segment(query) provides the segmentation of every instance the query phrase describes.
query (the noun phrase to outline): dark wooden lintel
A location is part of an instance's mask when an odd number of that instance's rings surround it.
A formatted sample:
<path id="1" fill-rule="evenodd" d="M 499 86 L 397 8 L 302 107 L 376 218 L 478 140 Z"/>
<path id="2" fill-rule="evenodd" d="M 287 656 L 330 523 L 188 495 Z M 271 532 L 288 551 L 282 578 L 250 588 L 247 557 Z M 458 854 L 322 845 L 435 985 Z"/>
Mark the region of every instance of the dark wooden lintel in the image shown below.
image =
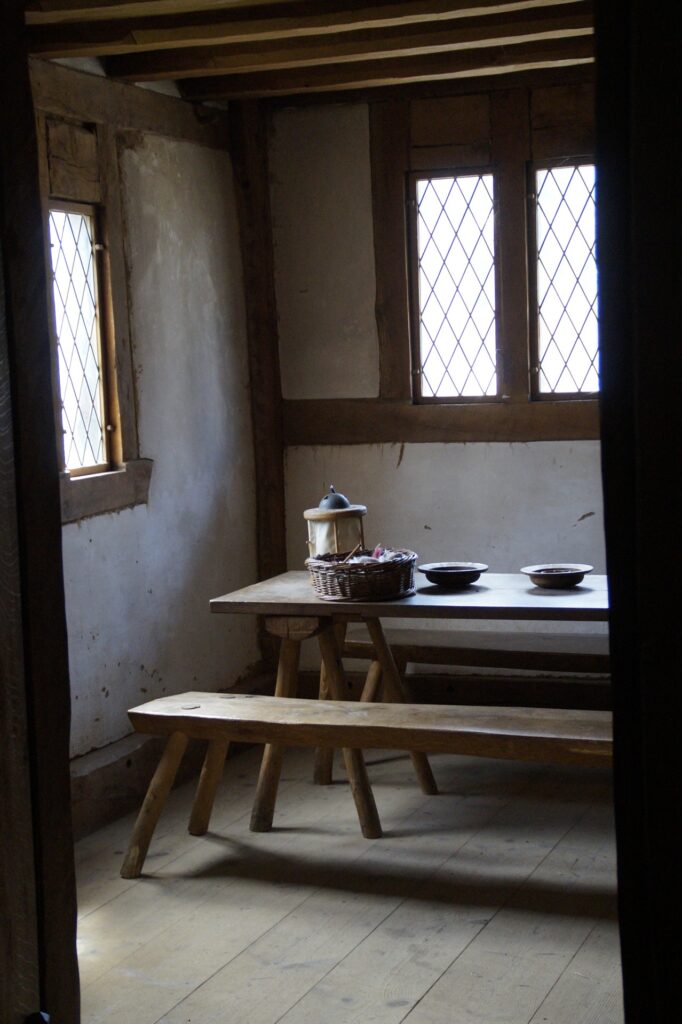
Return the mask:
<path id="1" fill-rule="evenodd" d="M 599 435 L 598 402 L 593 399 L 546 402 L 440 404 L 414 404 L 409 401 L 385 401 L 373 399 L 337 399 L 333 400 L 292 400 L 284 402 L 284 436 L 286 445 L 335 445 L 389 443 L 463 442 L 527 442 L 549 440 L 574 440 L 597 439 Z"/>

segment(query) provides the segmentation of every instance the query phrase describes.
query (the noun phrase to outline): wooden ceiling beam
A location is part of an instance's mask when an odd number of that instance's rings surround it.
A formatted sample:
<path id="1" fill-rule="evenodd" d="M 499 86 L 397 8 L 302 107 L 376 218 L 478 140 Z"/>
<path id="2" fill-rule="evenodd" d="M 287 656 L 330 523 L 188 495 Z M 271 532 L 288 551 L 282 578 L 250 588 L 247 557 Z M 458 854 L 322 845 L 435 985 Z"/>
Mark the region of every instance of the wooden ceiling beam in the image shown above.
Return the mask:
<path id="1" fill-rule="evenodd" d="M 452 52 L 342 64 L 186 79 L 179 84 L 183 97 L 194 101 L 238 99 L 346 90 L 496 74 L 510 74 L 525 70 L 568 66 L 593 62 L 593 39 L 587 35 L 567 39 L 526 42 L 515 45 L 476 48 Z"/>
<path id="2" fill-rule="evenodd" d="M 169 14 L 177 14 L 201 11 L 232 10 L 240 8 L 263 6 L 273 6 L 291 2 L 291 0 L 31 0 L 25 5 L 26 23 L 31 25 L 40 24 L 62 24 L 70 22 L 88 22 Z"/>
<path id="3" fill-rule="evenodd" d="M 50 58 L 93 56 L 97 57 L 174 48 L 245 43 L 374 29 L 382 29 L 488 15 L 501 15 L 520 10 L 543 10 L 575 2 L 575 0 L 402 0 L 376 0 L 368 6 L 356 0 L 331 0 L 324 4 L 300 0 L 272 6 L 250 6 L 204 12 L 169 14 L 150 17 L 123 18 L 114 20 L 31 26 L 28 34 L 31 54 Z"/>
<path id="4" fill-rule="evenodd" d="M 339 37 L 306 37 L 286 42 L 269 41 L 256 44 L 240 44 L 217 48 L 195 48 L 111 57 L 106 62 L 107 74 L 115 78 L 131 81 L 194 77 L 220 74 L 272 70 L 363 60 L 382 59 L 438 52 L 450 52 L 469 47 L 493 46 L 592 34 L 592 6 L 582 1 L 542 10 L 523 10 L 500 15 L 416 25 L 407 30 L 402 27 L 379 30 L 367 30 L 344 34 Z"/>

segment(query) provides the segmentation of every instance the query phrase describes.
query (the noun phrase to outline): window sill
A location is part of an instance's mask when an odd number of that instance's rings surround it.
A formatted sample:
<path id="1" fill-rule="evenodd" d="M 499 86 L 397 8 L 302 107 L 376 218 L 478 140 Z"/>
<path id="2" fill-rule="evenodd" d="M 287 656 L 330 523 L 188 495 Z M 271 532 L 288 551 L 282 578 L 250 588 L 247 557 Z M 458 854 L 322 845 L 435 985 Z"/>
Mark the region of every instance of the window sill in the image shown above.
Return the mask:
<path id="1" fill-rule="evenodd" d="M 89 475 L 71 477 L 66 473 L 62 474 L 60 481 L 62 524 L 75 522 L 85 518 L 118 511 L 148 502 L 147 501 L 153 461 L 148 459 L 137 459 L 126 462 L 121 469 Z"/>

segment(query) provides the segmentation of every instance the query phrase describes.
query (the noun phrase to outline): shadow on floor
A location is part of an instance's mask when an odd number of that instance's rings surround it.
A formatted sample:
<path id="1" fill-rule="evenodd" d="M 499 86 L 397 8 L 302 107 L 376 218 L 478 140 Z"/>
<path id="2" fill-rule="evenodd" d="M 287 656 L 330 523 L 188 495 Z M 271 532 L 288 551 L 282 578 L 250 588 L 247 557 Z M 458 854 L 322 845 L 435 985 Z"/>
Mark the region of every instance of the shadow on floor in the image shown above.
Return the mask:
<path id="1" fill-rule="evenodd" d="M 257 849 L 241 841 L 208 833 L 204 839 L 230 852 L 207 868 L 192 874 L 193 878 L 226 877 L 276 885 L 304 885 L 310 888 L 327 888 L 357 894 L 371 894 L 464 906 L 497 907 L 503 904 L 522 910 L 599 919 L 617 919 L 615 881 L 602 887 L 583 883 L 568 871 L 565 879 L 521 879 L 513 874 L 482 877 L 480 859 L 472 852 L 452 850 L 463 863 L 456 869 L 437 867 L 428 871 L 415 870 L 413 863 L 403 870 L 396 869 L 384 861 L 372 863 L 365 858 L 351 862 L 343 859 L 328 859 L 324 862 L 301 861 L 300 856 Z M 165 870 L 156 880 L 171 881 L 186 874 L 176 875 Z"/>

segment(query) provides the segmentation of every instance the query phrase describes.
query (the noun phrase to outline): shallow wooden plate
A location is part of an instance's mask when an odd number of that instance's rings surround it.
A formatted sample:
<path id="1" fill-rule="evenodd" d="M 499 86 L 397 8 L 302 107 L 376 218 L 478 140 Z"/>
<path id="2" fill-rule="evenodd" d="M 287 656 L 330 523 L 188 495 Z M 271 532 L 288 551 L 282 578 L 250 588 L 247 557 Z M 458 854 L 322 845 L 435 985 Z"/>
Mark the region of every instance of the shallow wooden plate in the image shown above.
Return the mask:
<path id="1" fill-rule="evenodd" d="M 580 585 L 585 575 L 593 571 L 593 566 L 585 564 L 571 563 L 552 563 L 523 567 L 520 571 L 529 576 L 531 580 L 536 586 L 553 589 L 564 589 Z"/>
<path id="2" fill-rule="evenodd" d="M 466 586 L 476 581 L 483 572 L 487 571 L 488 566 L 483 563 L 469 562 L 456 562 L 429 563 L 417 567 L 419 572 L 423 573 L 430 582 L 440 587 L 456 588 Z"/>

